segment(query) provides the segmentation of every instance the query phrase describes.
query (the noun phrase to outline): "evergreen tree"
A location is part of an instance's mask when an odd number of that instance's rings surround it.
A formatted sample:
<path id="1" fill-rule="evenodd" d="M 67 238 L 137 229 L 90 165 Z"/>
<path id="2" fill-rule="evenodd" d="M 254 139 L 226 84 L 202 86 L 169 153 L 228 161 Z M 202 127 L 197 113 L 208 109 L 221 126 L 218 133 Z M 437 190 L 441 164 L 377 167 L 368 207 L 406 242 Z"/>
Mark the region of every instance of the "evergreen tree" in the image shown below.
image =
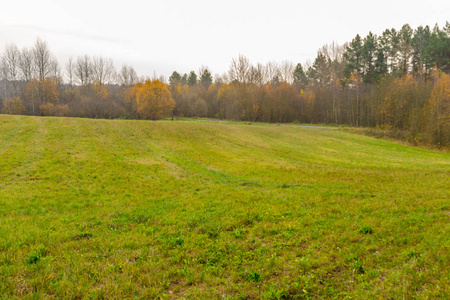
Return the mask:
<path id="1" fill-rule="evenodd" d="M 169 78 L 169 83 L 171 86 L 179 84 L 181 84 L 181 75 L 177 72 L 175 70 Z"/>
<path id="2" fill-rule="evenodd" d="M 388 74 L 389 72 L 389 58 L 392 51 L 391 50 L 392 45 L 391 42 L 391 31 L 387 28 L 382 34 L 382 35 L 378 37 L 378 47 L 376 65 L 376 71 L 378 75 L 383 74 Z"/>
<path id="3" fill-rule="evenodd" d="M 346 48 L 346 52 L 344 53 L 344 57 L 346 58 L 348 62 L 346 67 L 344 71 L 345 77 L 349 78 L 351 73 L 357 73 L 361 74 L 362 68 L 362 50 L 363 46 L 361 38 L 358 34 L 352 41 L 348 47 Z"/>
<path id="4" fill-rule="evenodd" d="M 307 77 L 305 73 L 301 64 L 299 63 L 298 63 L 293 73 L 294 83 L 294 84 L 299 86 L 302 87 L 306 86 L 308 82 Z"/>
<path id="5" fill-rule="evenodd" d="M 185 73 L 184 73 L 181 79 L 181 86 L 183 86 L 187 84 L 188 82 L 188 75 Z"/>
<path id="6" fill-rule="evenodd" d="M 430 37 L 430 41 L 428 49 L 431 60 L 437 67 L 437 68 L 442 70 L 446 72 L 450 72 L 450 37 L 448 33 L 448 22 L 442 31 L 436 24 Z"/>
<path id="7" fill-rule="evenodd" d="M 187 84 L 190 86 L 195 86 L 193 85 L 197 84 L 197 76 L 195 72 L 193 71 L 191 71 L 187 80 Z"/>
<path id="8" fill-rule="evenodd" d="M 388 49 L 389 51 L 387 59 L 388 59 L 388 67 L 390 74 L 394 75 L 398 75 L 399 71 L 398 61 L 399 43 L 399 36 L 397 31 L 393 28 L 394 29 L 388 30 L 388 34 L 387 38 L 388 38 L 389 47 Z"/>
<path id="9" fill-rule="evenodd" d="M 400 71 L 402 75 L 406 75 L 409 72 L 410 68 L 410 63 L 412 55 L 412 37 L 413 31 L 409 25 L 405 24 L 401 29 L 399 32 L 399 55 L 400 55 L 399 59 L 399 63 Z"/>
<path id="10" fill-rule="evenodd" d="M 416 30 L 412 39 L 413 54 L 412 55 L 412 68 L 413 73 L 421 75 L 426 78 L 432 66 L 430 60 L 430 56 L 428 52 L 428 45 L 430 40 L 431 32 L 428 26 L 424 27 L 420 26 Z"/>
<path id="11" fill-rule="evenodd" d="M 205 69 L 201 70 L 200 77 L 200 84 L 204 86 L 207 90 L 211 84 L 212 84 L 213 80 L 212 76 L 208 69 L 207 68 L 203 68 Z"/>
<path id="12" fill-rule="evenodd" d="M 374 73 L 373 77 L 377 82 L 383 75 L 387 75 L 388 73 L 388 68 L 386 60 L 385 53 L 382 48 L 378 48 L 376 54 L 376 59 L 374 65 Z"/>
<path id="13" fill-rule="evenodd" d="M 370 32 L 366 38 L 364 39 L 364 43 L 362 47 L 362 58 L 363 72 L 362 74 L 364 82 L 371 83 L 375 81 L 374 67 L 374 62 L 376 58 L 377 48 L 377 44 L 376 37 Z"/>
<path id="14" fill-rule="evenodd" d="M 313 79 L 318 83 L 322 85 L 327 85 L 330 81 L 330 76 L 331 74 L 329 66 L 330 66 L 330 60 L 326 56 L 319 52 L 317 57 L 316 58 L 312 67 L 314 70 L 313 75 L 314 73 L 314 75 Z"/>

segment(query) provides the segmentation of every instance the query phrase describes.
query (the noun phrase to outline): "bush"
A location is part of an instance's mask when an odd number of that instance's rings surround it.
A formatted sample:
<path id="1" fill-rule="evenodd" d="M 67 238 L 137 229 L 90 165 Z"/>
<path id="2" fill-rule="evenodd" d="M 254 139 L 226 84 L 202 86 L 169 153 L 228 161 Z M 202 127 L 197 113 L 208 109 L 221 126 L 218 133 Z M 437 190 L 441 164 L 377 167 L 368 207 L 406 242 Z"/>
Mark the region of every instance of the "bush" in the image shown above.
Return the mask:
<path id="1" fill-rule="evenodd" d="M 4 101 L 3 106 L 2 113 L 9 114 L 20 114 L 24 113 L 24 109 L 22 103 L 22 102 L 19 97 L 15 97 L 15 98 L 8 99 Z"/>

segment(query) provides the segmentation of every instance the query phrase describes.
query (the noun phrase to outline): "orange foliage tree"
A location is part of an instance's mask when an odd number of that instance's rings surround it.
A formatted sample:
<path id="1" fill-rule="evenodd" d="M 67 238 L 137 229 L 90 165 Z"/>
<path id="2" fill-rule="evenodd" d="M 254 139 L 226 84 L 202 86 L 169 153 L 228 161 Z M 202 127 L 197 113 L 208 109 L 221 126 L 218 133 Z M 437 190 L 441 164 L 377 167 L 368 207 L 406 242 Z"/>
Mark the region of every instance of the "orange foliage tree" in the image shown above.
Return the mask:
<path id="1" fill-rule="evenodd" d="M 152 81 L 148 80 L 144 83 L 136 87 L 136 92 L 137 112 L 139 117 L 154 120 L 160 119 L 168 116 L 172 113 L 175 106 L 175 102 L 171 96 L 170 92 L 165 84 L 157 80 Z"/>

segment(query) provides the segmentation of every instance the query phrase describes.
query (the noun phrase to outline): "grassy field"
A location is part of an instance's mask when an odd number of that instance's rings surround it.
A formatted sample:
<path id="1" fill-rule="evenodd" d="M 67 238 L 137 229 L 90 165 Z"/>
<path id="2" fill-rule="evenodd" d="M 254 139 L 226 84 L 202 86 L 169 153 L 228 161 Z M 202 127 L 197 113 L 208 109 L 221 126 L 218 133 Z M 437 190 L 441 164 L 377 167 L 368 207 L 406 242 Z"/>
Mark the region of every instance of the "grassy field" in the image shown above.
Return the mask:
<path id="1" fill-rule="evenodd" d="M 338 128 L 304 128 L 295 126 L 177 121 L 137 121 L 31 117 L 1 115 L 0 123 L 0 298 L 59 299 L 97 299 L 101 298 L 166 299 L 334 299 L 427 299 L 450 298 L 450 154 L 410 147 L 387 141 L 350 133 Z"/>

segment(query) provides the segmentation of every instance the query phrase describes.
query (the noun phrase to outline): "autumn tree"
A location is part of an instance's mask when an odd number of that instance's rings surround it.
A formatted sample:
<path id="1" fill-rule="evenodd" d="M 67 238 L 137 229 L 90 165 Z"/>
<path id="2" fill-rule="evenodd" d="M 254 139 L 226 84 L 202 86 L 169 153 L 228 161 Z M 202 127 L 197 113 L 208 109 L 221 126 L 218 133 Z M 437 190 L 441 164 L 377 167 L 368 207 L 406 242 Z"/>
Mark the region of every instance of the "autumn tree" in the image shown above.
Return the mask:
<path id="1" fill-rule="evenodd" d="M 58 100 L 59 94 L 56 82 L 46 77 L 42 83 L 38 79 L 34 79 L 27 83 L 22 96 L 25 103 L 26 108 L 34 115 L 38 112 L 39 107 L 47 103 L 56 103 Z"/>
<path id="2" fill-rule="evenodd" d="M 136 94 L 137 107 L 137 111 L 140 117 L 153 120 L 157 120 L 169 116 L 172 112 L 175 105 L 175 101 L 173 100 L 169 91 L 166 85 L 158 80 L 152 81 L 148 80 L 138 88 Z"/>
<path id="3" fill-rule="evenodd" d="M 384 119 L 384 123 L 389 125 L 395 128 L 406 129 L 408 118 L 408 106 L 413 102 L 414 94 L 414 90 L 416 83 L 412 75 L 406 75 L 400 78 L 395 78 L 392 82 L 388 91 L 383 101 L 380 111 Z"/>
<path id="4" fill-rule="evenodd" d="M 231 119 L 239 119 L 240 113 L 236 101 L 239 97 L 237 90 L 233 86 L 233 84 L 224 84 L 219 88 L 217 96 L 219 108 L 218 117 L 222 119 L 224 118 Z"/>
<path id="5" fill-rule="evenodd" d="M 2 110 L 1 112 L 5 114 L 22 114 L 24 111 L 24 109 L 21 101 L 19 97 L 15 97 L 15 98 L 8 99 L 4 101 Z"/>
<path id="6" fill-rule="evenodd" d="M 56 105 L 50 102 L 47 102 L 47 103 L 40 105 L 39 109 L 40 109 L 41 114 L 45 116 L 67 116 L 68 112 L 68 105 Z"/>
<path id="7" fill-rule="evenodd" d="M 108 95 L 107 90 L 104 84 L 100 83 L 102 82 L 98 80 L 95 80 L 92 84 L 92 89 L 93 89 L 95 93 L 95 97 L 100 100 L 106 100 Z"/>
<path id="8" fill-rule="evenodd" d="M 424 112 L 425 131 L 429 142 L 440 147 L 444 147 L 450 145 L 450 75 L 445 73 L 441 73 L 434 86 Z"/>

